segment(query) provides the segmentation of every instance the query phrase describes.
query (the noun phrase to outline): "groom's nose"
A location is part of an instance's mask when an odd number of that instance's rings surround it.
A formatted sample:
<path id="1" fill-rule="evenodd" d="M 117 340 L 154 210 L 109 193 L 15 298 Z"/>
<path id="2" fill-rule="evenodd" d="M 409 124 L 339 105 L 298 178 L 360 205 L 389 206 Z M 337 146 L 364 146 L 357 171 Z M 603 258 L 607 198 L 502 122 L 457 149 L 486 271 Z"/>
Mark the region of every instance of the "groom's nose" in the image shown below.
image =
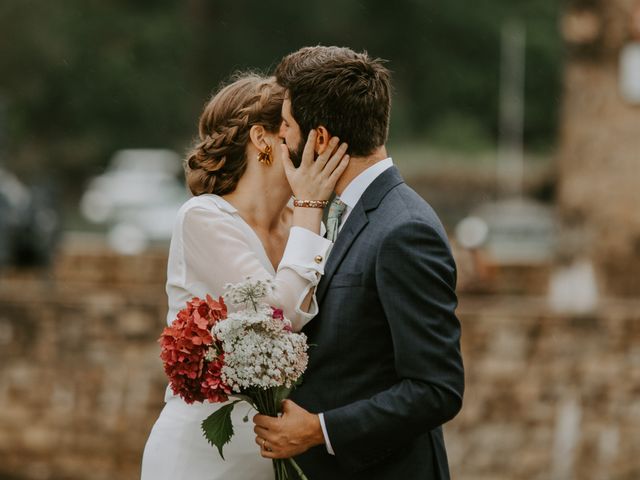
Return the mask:
<path id="1" fill-rule="evenodd" d="M 279 128 L 278 135 L 283 141 L 284 144 L 285 142 L 286 126 L 284 122 L 285 121 L 282 121 Z"/>

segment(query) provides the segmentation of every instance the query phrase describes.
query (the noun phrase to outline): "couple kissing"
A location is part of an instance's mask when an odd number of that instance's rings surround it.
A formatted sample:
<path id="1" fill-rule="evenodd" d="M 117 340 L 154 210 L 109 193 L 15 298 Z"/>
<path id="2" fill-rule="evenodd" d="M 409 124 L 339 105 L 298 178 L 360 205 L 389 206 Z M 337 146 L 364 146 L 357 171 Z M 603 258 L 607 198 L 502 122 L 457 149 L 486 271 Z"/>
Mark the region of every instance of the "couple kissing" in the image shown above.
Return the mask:
<path id="1" fill-rule="evenodd" d="M 246 409 L 236 408 L 231 416 L 235 433 L 222 459 L 201 435 L 200 422 L 221 405 L 205 403 L 188 404 L 167 389 L 164 407 L 149 436 L 142 459 L 142 480 L 273 479 L 271 459 L 294 458 L 310 480 L 450 479 L 442 426 L 461 410 L 464 386 L 456 292 L 456 269 L 444 228 L 432 208 L 404 182 L 386 149 L 391 107 L 391 77 L 383 61 L 348 48 L 316 46 L 301 49 L 282 58 L 272 78 L 251 74 L 240 75 L 213 95 L 200 117 L 198 138 L 185 159 L 186 183 L 194 196 L 181 207 L 173 230 L 167 271 L 168 323 L 191 297 L 220 296 L 226 285 L 249 277 L 271 281 L 268 302 L 281 308 L 296 332 L 304 332 L 309 339 L 309 363 L 302 382 L 282 404 L 282 416 L 257 415 L 245 423 Z"/>

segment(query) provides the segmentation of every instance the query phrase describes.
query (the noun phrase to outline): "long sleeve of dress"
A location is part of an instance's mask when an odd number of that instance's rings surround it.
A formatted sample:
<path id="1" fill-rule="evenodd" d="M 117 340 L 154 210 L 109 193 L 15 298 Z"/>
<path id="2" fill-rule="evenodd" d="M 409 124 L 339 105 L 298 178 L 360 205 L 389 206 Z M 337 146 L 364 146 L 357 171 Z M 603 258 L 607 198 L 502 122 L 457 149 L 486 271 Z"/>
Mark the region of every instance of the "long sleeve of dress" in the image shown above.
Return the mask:
<path id="1" fill-rule="evenodd" d="M 198 206 L 184 210 L 180 232 L 182 239 L 183 279 L 185 289 L 194 295 L 203 296 L 207 294 L 221 295 L 227 283 L 238 283 L 249 277 L 256 279 L 271 279 L 273 283 L 272 293 L 265 301 L 282 309 L 293 325 L 294 330 L 298 331 L 317 314 L 318 309 L 314 294 L 308 313 L 302 310 L 301 305 L 311 289 L 315 288 L 324 270 L 327 254 L 332 242 L 304 228 L 293 227 L 282 259 L 274 276 L 272 269 L 266 268 L 260 257 L 264 251 L 255 251 L 260 245 L 256 235 L 254 240 L 241 221 L 223 212 Z"/>

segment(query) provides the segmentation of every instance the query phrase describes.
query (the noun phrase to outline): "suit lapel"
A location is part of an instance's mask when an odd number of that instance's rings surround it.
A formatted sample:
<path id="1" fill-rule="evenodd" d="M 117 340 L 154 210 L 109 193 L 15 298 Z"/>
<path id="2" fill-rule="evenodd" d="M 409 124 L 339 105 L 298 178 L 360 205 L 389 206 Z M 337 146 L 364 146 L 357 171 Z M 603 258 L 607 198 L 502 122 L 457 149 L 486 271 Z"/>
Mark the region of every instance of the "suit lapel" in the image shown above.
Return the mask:
<path id="1" fill-rule="evenodd" d="M 345 224 L 339 233 L 325 266 L 325 273 L 318 286 L 317 295 L 318 305 L 322 302 L 332 278 L 355 239 L 369 222 L 367 212 L 371 211 L 376 209 L 386 194 L 394 187 L 403 181 L 396 167 L 391 167 L 378 176 L 365 191 L 347 219 Z"/>
<path id="2" fill-rule="evenodd" d="M 344 226 L 340 232 L 332 248 L 325 266 L 325 273 L 318 287 L 317 296 L 318 303 L 321 303 L 329 283 L 339 265 L 355 239 L 368 222 L 368 219 L 361 202 L 358 202 L 349 216 Z"/>

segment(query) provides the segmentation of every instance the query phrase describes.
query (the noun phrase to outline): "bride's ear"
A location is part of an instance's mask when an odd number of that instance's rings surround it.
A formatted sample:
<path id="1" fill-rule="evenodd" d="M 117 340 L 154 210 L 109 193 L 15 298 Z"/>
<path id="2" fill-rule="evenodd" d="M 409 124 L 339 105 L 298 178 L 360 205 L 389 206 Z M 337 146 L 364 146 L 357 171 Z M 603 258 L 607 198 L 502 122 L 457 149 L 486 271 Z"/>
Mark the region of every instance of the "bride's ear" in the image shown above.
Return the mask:
<path id="1" fill-rule="evenodd" d="M 259 125 L 253 125 L 250 129 L 249 134 L 251 142 L 257 150 L 261 152 L 264 151 L 267 145 L 266 138 L 266 132 L 263 126 Z"/>
<path id="2" fill-rule="evenodd" d="M 326 149 L 332 136 L 324 126 L 320 126 L 316 128 L 317 135 L 316 139 L 315 152 L 318 154 L 322 154 Z"/>

